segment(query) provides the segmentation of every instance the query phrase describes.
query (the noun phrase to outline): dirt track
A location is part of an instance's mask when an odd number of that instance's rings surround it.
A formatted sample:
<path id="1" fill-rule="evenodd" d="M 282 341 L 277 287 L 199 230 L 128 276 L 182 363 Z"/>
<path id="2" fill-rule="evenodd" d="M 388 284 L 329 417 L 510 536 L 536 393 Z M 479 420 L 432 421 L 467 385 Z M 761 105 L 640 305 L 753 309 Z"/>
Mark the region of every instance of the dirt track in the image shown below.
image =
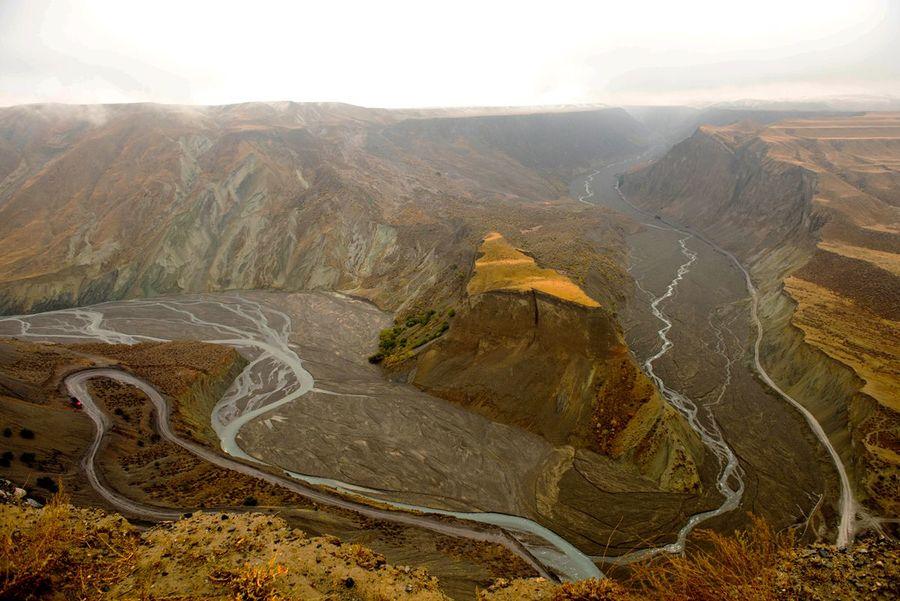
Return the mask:
<path id="1" fill-rule="evenodd" d="M 170 428 L 168 403 L 152 385 L 124 371 L 108 368 L 83 370 L 67 377 L 65 383 L 67 390 L 84 404 L 85 412 L 96 424 L 96 436 L 82 464 L 92 485 L 98 493 L 119 510 L 152 521 L 177 519 L 192 508 L 176 511 L 162 509 L 138 503 L 124 497 L 106 486 L 97 472 L 95 463 L 96 455 L 110 425 L 110 420 L 96 404 L 87 389 L 87 382 L 93 378 L 108 378 L 137 387 L 148 396 L 155 408 L 156 425 L 162 438 L 219 467 L 257 478 L 299 494 L 315 502 L 356 512 L 370 518 L 423 528 L 447 535 L 503 545 L 526 561 L 544 577 L 555 578 L 523 545 L 500 529 L 485 529 L 469 527 L 432 517 L 379 509 L 343 498 L 220 455 L 204 447 L 179 437 Z"/>
<path id="2" fill-rule="evenodd" d="M 702 422 L 710 427 L 714 417 L 740 463 L 746 487 L 739 509 L 711 519 L 705 526 L 726 530 L 743 525 L 748 511 L 761 515 L 780 526 L 805 522 L 822 497 L 840 511 L 842 492 L 830 457 L 806 421 L 767 383 L 755 365 L 756 326 L 751 318 L 752 302 L 743 271 L 727 256 L 698 237 L 686 241 L 698 258 L 673 298 L 668 299 L 662 308 L 673 324 L 668 335 L 674 346 L 655 369 L 671 388 L 696 401 Z M 595 173 L 591 201 L 625 213 L 644 225 L 644 229 L 629 236 L 631 271 L 639 287 L 621 314 L 630 345 L 641 359 L 652 356 L 659 348 L 656 320 L 650 311 L 649 302 L 663 291 L 683 258 L 677 243 L 687 234 L 629 205 L 615 191 L 616 169 Z M 828 513 L 813 516 L 813 527 L 822 534 L 840 519 Z M 580 191 L 584 186 L 577 181 L 571 188 Z"/>

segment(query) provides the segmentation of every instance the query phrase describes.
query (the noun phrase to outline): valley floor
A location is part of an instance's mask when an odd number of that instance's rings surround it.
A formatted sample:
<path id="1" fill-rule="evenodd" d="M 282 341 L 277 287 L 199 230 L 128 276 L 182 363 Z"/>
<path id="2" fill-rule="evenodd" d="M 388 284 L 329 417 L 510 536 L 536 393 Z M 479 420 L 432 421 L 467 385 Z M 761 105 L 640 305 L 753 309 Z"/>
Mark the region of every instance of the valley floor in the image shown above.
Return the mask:
<path id="1" fill-rule="evenodd" d="M 543 519 L 533 508 L 542 470 L 555 466 L 565 455 L 538 437 L 515 427 L 501 425 L 401 383 L 387 382 L 366 359 L 374 333 L 389 323 L 389 317 L 368 303 L 333 294 L 244 292 L 115 302 L 89 307 L 0 320 L 0 334 L 34 340 L 129 343 L 191 337 L 239 348 L 249 363 L 213 410 L 212 422 L 223 449 L 237 458 L 262 461 L 291 472 L 310 483 L 376 499 L 414 504 L 416 509 L 462 510 L 460 517 L 498 524 L 511 531 L 549 566 L 574 579 L 598 573 L 587 557 L 564 540 L 569 538 L 589 553 L 627 551 L 672 537 L 692 513 L 714 506 L 715 490 L 707 486 L 708 496 L 653 492 L 649 482 L 635 501 L 633 483 L 607 481 L 598 462 L 584 484 L 562 481 L 557 495 L 562 505 L 585 506 L 583 523 L 547 523 L 565 539 L 539 525 Z M 621 468 L 609 465 L 610 474 Z"/>
<path id="2" fill-rule="evenodd" d="M 663 293 L 685 258 L 680 242 L 697 257 L 671 297 L 662 302 L 661 309 L 673 324 L 667 335 L 674 346 L 655 363 L 655 370 L 668 386 L 697 403 L 702 424 L 711 431 L 717 428 L 738 459 L 744 490 L 739 508 L 710 519 L 701 526 L 726 531 L 746 524 L 747 511 L 760 515 L 779 527 L 811 521 L 811 529 L 824 537 L 837 524 L 835 509 L 840 487 L 829 457 L 800 414 L 760 381 L 752 366 L 752 343 L 756 333 L 750 321 L 750 304 L 743 273 L 726 257 L 701 240 L 675 231 L 624 202 L 615 189 L 616 173 L 623 171 L 622 165 L 597 172 L 589 186 L 594 193 L 589 201 L 626 213 L 644 226 L 628 237 L 631 273 L 638 287 L 621 315 L 628 342 L 640 359 L 659 351 L 658 321 L 649 311 L 649 301 Z M 583 179 L 572 184 L 573 193 L 584 190 Z"/>

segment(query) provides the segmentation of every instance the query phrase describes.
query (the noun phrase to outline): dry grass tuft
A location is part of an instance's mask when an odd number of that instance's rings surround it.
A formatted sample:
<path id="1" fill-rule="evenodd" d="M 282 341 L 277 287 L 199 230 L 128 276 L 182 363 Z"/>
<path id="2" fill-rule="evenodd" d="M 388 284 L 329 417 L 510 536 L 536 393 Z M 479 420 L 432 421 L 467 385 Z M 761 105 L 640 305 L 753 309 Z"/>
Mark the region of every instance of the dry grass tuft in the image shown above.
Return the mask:
<path id="1" fill-rule="evenodd" d="M 639 598 L 614 581 L 607 579 L 601 580 L 592 579 L 563 584 L 554 592 L 551 601 L 638 601 Z"/>
<path id="2" fill-rule="evenodd" d="M 58 493 L 44 509 L 32 528 L 19 536 L 11 529 L 5 529 L 0 540 L 0 565 L 2 565 L 2 582 L 0 582 L 0 598 L 4 599 L 25 598 L 34 592 L 48 590 L 51 584 L 49 575 L 66 559 L 68 547 L 84 542 L 84 533 L 66 526 L 65 515 L 69 510 L 62 493 Z"/>
<path id="3" fill-rule="evenodd" d="M 276 563 L 274 556 L 267 565 L 255 566 L 246 563 L 243 568 L 236 570 L 219 569 L 210 575 L 210 580 L 217 584 L 223 585 L 232 591 L 234 601 L 280 601 L 284 598 L 276 592 L 277 579 L 287 574 L 287 568 L 283 565 Z"/>
<path id="4" fill-rule="evenodd" d="M 131 570 L 138 543 L 136 537 L 127 535 L 124 531 L 85 523 L 84 519 L 73 516 L 73 509 L 66 494 L 61 489 L 41 511 L 28 513 L 31 523 L 2 524 L 0 539 L 0 600 L 39 598 L 53 591 L 66 591 L 70 598 L 85 599 L 99 599 L 116 582 Z M 92 561 L 84 561 L 85 556 L 91 557 Z"/>
<path id="5" fill-rule="evenodd" d="M 375 552 L 368 548 L 358 544 L 354 543 L 345 547 L 347 553 L 356 565 L 366 570 L 376 570 L 387 564 L 384 556 Z"/>
<path id="6" fill-rule="evenodd" d="M 694 540 L 700 543 L 702 548 L 686 556 L 671 556 L 634 567 L 633 583 L 649 598 L 665 601 L 721 601 L 725 600 L 744 601 L 774 601 L 779 598 L 775 581 L 777 574 L 775 567 L 780 557 L 794 546 L 793 532 L 776 533 L 764 519 L 751 515 L 752 524 L 747 530 L 728 536 L 705 530 L 696 532 Z"/>

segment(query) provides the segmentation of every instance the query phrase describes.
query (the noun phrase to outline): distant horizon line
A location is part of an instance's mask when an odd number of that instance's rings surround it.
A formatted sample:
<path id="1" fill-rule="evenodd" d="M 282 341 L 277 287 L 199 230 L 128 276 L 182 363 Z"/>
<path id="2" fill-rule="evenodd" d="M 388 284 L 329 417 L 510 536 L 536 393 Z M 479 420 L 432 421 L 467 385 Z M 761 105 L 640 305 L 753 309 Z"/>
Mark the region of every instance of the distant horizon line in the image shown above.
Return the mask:
<path id="1" fill-rule="evenodd" d="M 703 101 L 680 103 L 613 103 L 597 101 L 591 102 L 536 104 L 488 104 L 393 106 L 370 106 L 337 100 L 252 100 L 218 103 L 187 103 L 144 100 L 113 102 L 71 102 L 55 101 L 0 104 L 0 109 L 47 106 L 70 107 L 89 107 L 104 106 L 111 107 L 149 105 L 194 108 L 220 108 L 244 105 L 271 105 L 342 106 L 370 110 L 393 111 L 464 110 L 573 109 L 624 108 L 691 108 L 700 110 L 712 108 L 761 109 L 795 105 L 841 102 L 878 102 L 886 104 L 897 104 L 900 110 L 900 96 L 873 94 L 842 95 L 838 94 L 794 99 L 747 98 L 734 100 Z M 839 110 L 832 107 L 823 107 L 823 110 Z M 857 110 L 879 110 L 874 108 Z"/>

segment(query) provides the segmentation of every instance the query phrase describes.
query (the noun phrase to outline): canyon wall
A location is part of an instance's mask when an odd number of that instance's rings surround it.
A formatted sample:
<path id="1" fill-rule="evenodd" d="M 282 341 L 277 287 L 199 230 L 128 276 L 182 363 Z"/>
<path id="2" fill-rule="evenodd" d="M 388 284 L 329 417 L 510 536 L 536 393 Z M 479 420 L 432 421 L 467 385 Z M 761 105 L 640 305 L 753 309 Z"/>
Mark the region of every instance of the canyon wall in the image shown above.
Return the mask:
<path id="1" fill-rule="evenodd" d="M 402 113 L 331 104 L 252 103 L 222 107 L 184 107 L 140 104 L 85 107 L 42 105 L 0 109 L 0 313 L 18 313 L 156 294 L 254 288 L 340 290 L 368 298 L 391 310 L 422 294 L 445 296 L 456 265 L 467 264 L 480 231 L 472 232 L 471 225 L 524 212 L 548 213 L 547 203 L 566 201 L 565 181 L 538 168 L 571 169 L 579 161 L 630 153 L 642 143 L 640 125 L 622 111 L 606 110 L 540 115 L 520 115 L 435 119 L 412 118 Z M 566 132 L 588 131 L 567 151 Z"/>
<path id="2" fill-rule="evenodd" d="M 653 165 L 623 177 L 622 189 L 631 202 L 705 235 L 747 264 L 760 291 L 760 314 L 765 332 L 761 357 L 768 370 L 783 388 L 813 411 L 854 473 L 858 493 L 878 510 L 894 516 L 900 507 L 900 466 L 898 416 L 900 398 L 900 324 L 896 301 L 900 296 L 900 182 L 897 169 L 900 164 L 900 115 L 874 114 L 783 121 L 766 126 L 746 122 L 726 127 L 702 127 Z"/>

